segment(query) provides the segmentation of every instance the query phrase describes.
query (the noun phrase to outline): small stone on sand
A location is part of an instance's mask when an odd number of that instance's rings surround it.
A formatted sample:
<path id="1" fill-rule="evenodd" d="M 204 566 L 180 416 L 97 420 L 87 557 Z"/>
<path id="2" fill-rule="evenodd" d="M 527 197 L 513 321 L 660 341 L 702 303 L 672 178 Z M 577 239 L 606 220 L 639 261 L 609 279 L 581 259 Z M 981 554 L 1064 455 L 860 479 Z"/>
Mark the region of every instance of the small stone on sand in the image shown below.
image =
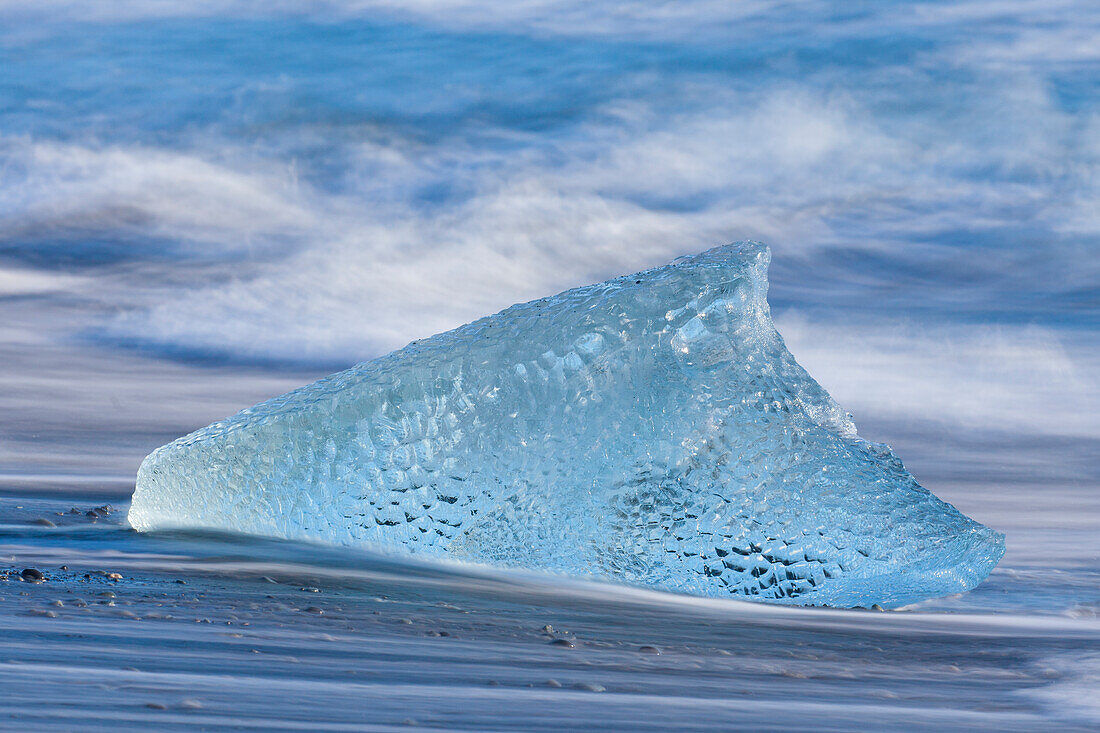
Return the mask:
<path id="1" fill-rule="evenodd" d="M 578 683 L 573 685 L 574 689 L 592 692 L 603 692 L 607 689 L 601 685 L 594 683 Z"/>

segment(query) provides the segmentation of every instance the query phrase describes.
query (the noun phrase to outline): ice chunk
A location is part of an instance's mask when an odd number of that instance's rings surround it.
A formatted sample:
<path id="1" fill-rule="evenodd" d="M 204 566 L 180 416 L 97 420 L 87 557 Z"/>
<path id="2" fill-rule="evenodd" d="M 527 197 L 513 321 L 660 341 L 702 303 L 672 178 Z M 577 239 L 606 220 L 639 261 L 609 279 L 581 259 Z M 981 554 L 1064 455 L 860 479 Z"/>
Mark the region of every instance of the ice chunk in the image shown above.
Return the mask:
<path id="1" fill-rule="evenodd" d="M 199 527 L 401 550 L 408 553 L 604 577 L 679 592 L 803 604 L 893 605 L 969 589 L 984 579 L 1003 555 L 1003 536 L 971 520 L 918 485 L 889 448 L 859 439 L 851 419 L 793 359 L 771 322 L 766 296 L 769 250 L 752 242 L 721 247 L 654 269 L 522 304 L 360 365 L 244 411 L 156 450 L 142 462 L 129 518 L 134 528 Z"/>

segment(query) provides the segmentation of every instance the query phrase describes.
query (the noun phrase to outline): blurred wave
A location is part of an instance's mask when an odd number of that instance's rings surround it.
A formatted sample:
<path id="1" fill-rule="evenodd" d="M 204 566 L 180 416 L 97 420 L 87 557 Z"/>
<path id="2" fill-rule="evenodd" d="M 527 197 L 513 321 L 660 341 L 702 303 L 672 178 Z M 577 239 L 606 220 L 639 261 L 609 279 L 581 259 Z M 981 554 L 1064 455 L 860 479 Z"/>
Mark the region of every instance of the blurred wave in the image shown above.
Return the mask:
<path id="1" fill-rule="evenodd" d="M 584 3 L 544 0 L 491 6 L 460 0 L 263 5 L 135 1 L 108 5 L 0 3 L 0 303 L 10 316 L 3 332 L 7 423 L 0 453 L 26 474 L 78 472 L 66 464 L 99 460 L 80 447 L 107 433 L 116 437 L 127 468 L 158 439 L 220 417 L 275 389 L 354 363 L 517 302 L 652 265 L 726 241 L 757 237 L 774 246 L 771 303 L 794 352 L 859 420 L 899 437 L 917 423 L 985 434 L 989 446 L 1028 436 L 1063 436 L 1068 457 L 1100 432 L 1100 257 L 1100 95 L 1100 11 L 1076 2 L 881 3 L 839 7 L 824 3 Z M 156 417 L 143 408 L 149 399 L 165 407 Z"/>

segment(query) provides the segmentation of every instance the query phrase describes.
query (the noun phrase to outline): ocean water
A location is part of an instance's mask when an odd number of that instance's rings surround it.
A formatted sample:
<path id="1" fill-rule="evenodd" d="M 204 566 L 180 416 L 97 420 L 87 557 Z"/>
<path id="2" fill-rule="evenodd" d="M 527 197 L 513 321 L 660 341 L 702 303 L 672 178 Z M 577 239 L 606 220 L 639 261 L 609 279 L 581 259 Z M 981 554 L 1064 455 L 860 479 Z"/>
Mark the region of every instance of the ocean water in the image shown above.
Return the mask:
<path id="1" fill-rule="evenodd" d="M 107 4 L 0 2 L 0 554 L 3 558 L 0 726 L 18 729 L 157 727 L 332 729 L 435 727 L 494 729 L 1083 728 L 1100 725 L 1100 339 L 1100 10 L 1091 3 L 1014 0 L 902 3 L 743 2 L 331 2 L 315 4 L 133 0 Z M 770 304 L 791 352 L 853 415 L 863 437 L 891 444 L 921 484 L 1007 537 L 1007 557 L 978 590 L 889 613 L 785 609 L 657 594 L 587 581 L 456 566 L 410 565 L 360 552 L 221 535 L 135 535 L 121 521 L 140 458 L 162 443 L 292 387 L 506 306 L 740 239 L 762 239 L 773 247 Z M 120 510 L 92 521 L 82 513 L 107 501 Z M 20 582 L 24 566 L 45 571 L 46 583 Z"/>

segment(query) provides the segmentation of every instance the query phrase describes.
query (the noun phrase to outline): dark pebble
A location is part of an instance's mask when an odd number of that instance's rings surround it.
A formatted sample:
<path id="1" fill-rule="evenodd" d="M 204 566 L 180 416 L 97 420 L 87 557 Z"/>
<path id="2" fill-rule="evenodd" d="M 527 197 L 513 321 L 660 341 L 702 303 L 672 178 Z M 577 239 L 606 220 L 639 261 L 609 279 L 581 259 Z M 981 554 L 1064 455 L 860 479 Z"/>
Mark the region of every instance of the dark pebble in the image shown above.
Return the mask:
<path id="1" fill-rule="evenodd" d="M 552 688 L 561 688 L 563 684 L 554 679 L 550 679 L 545 682 L 545 686 Z"/>
<path id="2" fill-rule="evenodd" d="M 160 703 L 148 703 L 145 707 L 150 709 L 159 710 L 166 710 L 169 708 L 165 705 Z"/>
<path id="3" fill-rule="evenodd" d="M 305 612 L 317 614 L 323 614 L 324 610 L 321 608 L 315 606 L 311 606 L 303 609 Z"/>
<path id="4" fill-rule="evenodd" d="M 644 645 L 639 647 L 639 651 L 645 653 L 658 655 L 662 654 L 658 647 L 650 645 Z"/>
<path id="5" fill-rule="evenodd" d="M 91 520 L 94 521 L 98 520 L 99 516 L 95 511 L 90 510 L 85 513 L 86 517 Z"/>
<path id="6" fill-rule="evenodd" d="M 41 582 L 45 579 L 43 574 L 38 570 L 34 568 L 25 568 L 21 573 L 22 580 L 29 582 Z"/>
<path id="7" fill-rule="evenodd" d="M 573 648 L 576 646 L 574 642 L 570 640 L 562 638 L 556 638 L 548 643 L 553 646 L 557 646 L 567 648 Z"/>
<path id="8" fill-rule="evenodd" d="M 177 584 L 185 585 L 188 583 L 184 580 L 180 579 L 176 579 L 174 582 Z"/>
<path id="9" fill-rule="evenodd" d="M 32 524 L 40 526 L 49 527 L 56 527 L 56 524 L 50 520 L 45 518 L 38 518 L 34 520 L 33 519 Z"/>

